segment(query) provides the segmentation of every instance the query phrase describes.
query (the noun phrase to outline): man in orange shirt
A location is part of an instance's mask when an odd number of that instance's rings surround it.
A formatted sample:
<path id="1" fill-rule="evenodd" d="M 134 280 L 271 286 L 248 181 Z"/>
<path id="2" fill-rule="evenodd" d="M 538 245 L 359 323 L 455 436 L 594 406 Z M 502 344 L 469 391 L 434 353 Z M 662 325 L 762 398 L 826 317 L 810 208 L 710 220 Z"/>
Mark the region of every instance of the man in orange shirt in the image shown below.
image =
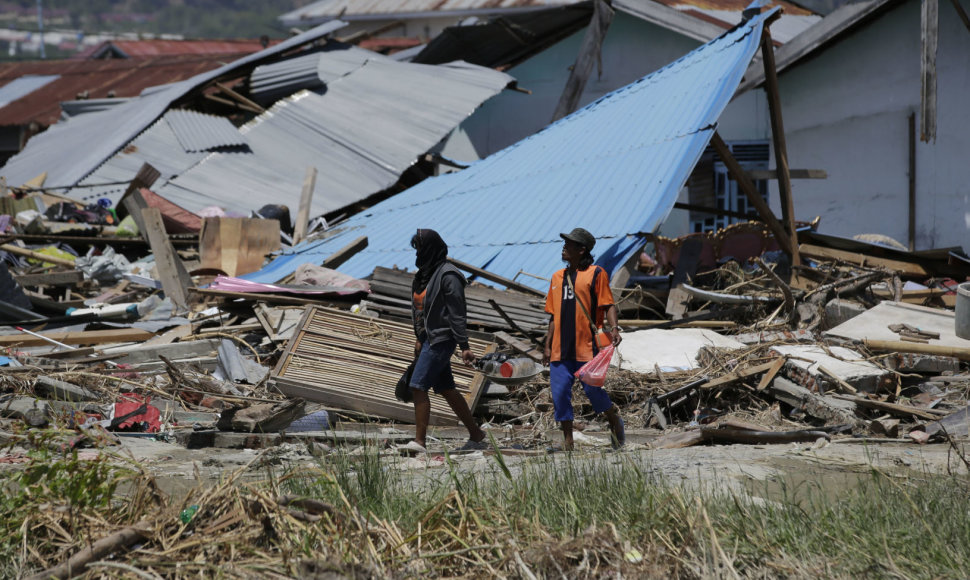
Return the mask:
<path id="1" fill-rule="evenodd" d="M 550 382 L 556 420 L 560 422 L 563 433 L 565 450 L 573 450 L 573 412 L 571 397 L 574 374 L 581 366 L 593 358 L 599 350 L 592 326 L 598 331 L 602 328 L 605 316 L 609 331 L 609 339 L 615 347 L 621 342 L 618 314 L 609 285 L 608 274 L 600 267 L 595 265 L 591 252 L 596 240 L 586 229 L 577 228 L 566 234 L 559 234 L 564 240 L 562 259 L 568 264 L 567 268 L 557 271 L 553 276 L 546 299 L 545 311 L 552 316 L 546 336 L 543 361 L 550 364 Z M 616 407 L 603 388 L 581 383 L 595 413 L 604 413 L 609 424 L 613 446 L 619 449 L 625 442 L 624 425 Z"/>

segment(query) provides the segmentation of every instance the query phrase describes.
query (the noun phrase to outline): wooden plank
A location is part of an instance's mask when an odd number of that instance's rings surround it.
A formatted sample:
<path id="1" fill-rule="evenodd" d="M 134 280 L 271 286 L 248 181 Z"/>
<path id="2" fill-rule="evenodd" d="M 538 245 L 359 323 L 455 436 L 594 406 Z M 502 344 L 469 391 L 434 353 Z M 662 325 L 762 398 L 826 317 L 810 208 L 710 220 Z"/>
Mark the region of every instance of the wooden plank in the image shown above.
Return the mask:
<path id="1" fill-rule="evenodd" d="M 142 221 L 144 226 L 143 233 L 147 238 L 155 258 L 158 275 L 162 284 L 165 295 L 170 298 L 175 306 L 176 313 L 188 311 L 188 291 L 192 286 L 192 280 L 184 265 L 175 252 L 166 235 L 160 211 L 155 208 L 146 208 L 141 210 Z"/>
<path id="2" fill-rule="evenodd" d="M 731 372 L 711 380 L 699 386 L 702 389 L 712 389 L 721 387 L 731 383 L 739 381 L 752 376 L 770 371 L 777 361 L 773 361 L 766 363 L 753 366 Z"/>
<path id="3" fill-rule="evenodd" d="M 787 357 L 778 357 L 772 364 L 768 370 L 765 373 L 756 388 L 757 391 L 762 391 L 770 385 L 787 360 Z"/>
<path id="4" fill-rule="evenodd" d="M 819 169 L 789 169 L 789 179 L 827 179 L 827 171 Z M 750 178 L 754 180 L 768 180 L 777 179 L 779 175 L 777 169 L 770 169 L 768 170 L 752 170 L 747 172 Z"/>
<path id="5" fill-rule="evenodd" d="M 503 331 L 499 331 L 494 333 L 495 338 L 502 343 L 509 346 L 518 352 L 530 358 L 536 362 L 541 362 L 543 355 L 542 351 L 534 347 L 530 343 L 516 338 Z"/>
<path id="6" fill-rule="evenodd" d="M 960 3 L 960 0 L 951 0 L 951 2 L 959 16 L 965 27 L 970 31 L 970 17 Z"/>
<path id="7" fill-rule="evenodd" d="M 157 346 L 169 344 L 182 338 L 189 336 L 193 333 L 195 325 L 190 323 L 178 326 L 163 333 L 155 336 L 144 343 L 147 346 Z"/>
<path id="8" fill-rule="evenodd" d="M 72 285 L 83 281 L 83 272 L 76 270 L 67 271 L 19 275 L 12 276 L 16 282 L 22 286 L 28 287 L 43 286 L 55 286 Z"/>
<path id="9" fill-rule="evenodd" d="M 252 301 L 260 301 L 268 303 L 299 305 L 331 305 L 338 304 L 348 307 L 358 300 L 344 299 L 322 295 L 317 295 L 313 298 L 301 298 L 290 296 L 270 294 L 223 291 L 209 289 L 189 288 L 190 293 L 202 296 L 232 299 L 242 299 Z"/>
<path id="10" fill-rule="evenodd" d="M 265 108 L 251 100 L 234 90 L 226 84 L 217 82 L 215 84 L 220 90 L 241 103 L 261 113 L 265 112 Z"/>
<path id="11" fill-rule="evenodd" d="M 263 267 L 266 256 L 280 249 L 280 224 L 277 220 L 253 218 L 205 218 L 199 235 L 200 267 L 204 269 L 217 269 L 229 276 L 237 276 L 257 271 Z"/>
<path id="12" fill-rule="evenodd" d="M 545 297 L 545 293 L 541 291 L 522 284 L 480 268 L 455 259 L 449 258 L 449 261 L 457 267 L 482 278 L 502 285 L 508 288 L 536 296 Z"/>
<path id="13" fill-rule="evenodd" d="M 908 180 L 908 201 L 909 205 L 908 218 L 908 247 L 910 251 L 915 251 L 916 223 L 916 139 L 915 113 L 911 113 L 908 118 L 909 137 L 908 142 L 909 163 Z"/>
<path id="14" fill-rule="evenodd" d="M 154 336 L 153 333 L 135 328 L 100 330 L 69 332 L 58 332 L 38 333 L 49 339 L 69 345 L 92 345 L 109 343 L 132 342 L 143 342 Z M 0 346 L 49 346 L 50 343 L 42 339 L 28 335 L 19 334 L 0 336 Z"/>
<path id="15" fill-rule="evenodd" d="M 737 323 L 733 321 L 717 320 L 697 320 L 685 321 L 682 319 L 676 326 L 680 328 L 697 328 L 720 329 L 733 328 L 737 326 Z M 648 320 L 620 319 L 618 322 L 620 327 L 628 330 L 637 329 L 650 328 L 658 326 L 668 326 L 671 320 Z"/>
<path id="16" fill-rule="evenodd" d="M 938 46 L 938 0 L 922 0 L 921 5 L 921 97 L 920 120 L 920 140 L 928 143 L 936 140 L 937 124 L 937 80 L 936 61 Z"/>
<path id="17" fill-rule="evenodd" d="M 793 251 L 797 251 L 794 245 L 795 240 L 790 236 L 781 223 L 772 212 L 770 208 L 733 155 L 728 147 L 719 134 L 715 132 L 711 141 L 718 155 L 727 168 L 731 176 L 735 181 L 748 200 L 756 209 L 762 221 L 769 227 L 782 250 L 791 255 Z"/>
<path id="18" fill-rule="evenodd" d="M 51 264 L 73 268 L 75 267 L 74 260 L 50 256 L 34 251 L 30 250 L 11 244 L 0 244 L 0 249 L 8 252 L 14 254 L 38 260 Z"/>
<path id="19" fill-rule="evenodd" d="M 485 390 L 484 387 L 486 380 L 484 374 L 476 371 L 469 387 L 469 393 L 464 396 L 471 412 L 474 413 L 477 406 Z M 487 355 L 493 353 L 498 349 L 496 343 L 490 343 L 485 349 L 484 354 L 479 356 Z"/>
<path id="20" fill-rule="evenodd" d="M 142 188 L 150 188 L 160 176 L 160 172 L 148 163 L 144 163 L 134 177 L 127 187 L 117 206 L 120 211 L 119 218 L 122 218 L 130 214 L 144 237 L 144 231 L 142 224 L 141 211 L 149 206 L 139 191 Z"/>
<path id="21" fill-rule="evenodd" d="M 797 266 L 801 263 L 798 251 L 791 183 L 789 173 L 789 167 L 777 75 L 774 56 L 774 47 L 767 21 L 763 30 L 761 42 L 763 66 L 765 73 L 765 89 L 768 100 L 773 142 L 778 175 L 778 183 L 783 219 L 790 241 L 792 264 Z"/>
<path id="22" fill-rule="evenodd" d="M 614 16 L 614 11 L 605 0 L 594 0 L 594 8 L 592 17 L 584 35 L 577 58 L 573 66 L 551 120 L 553 122 L 575 111 L 579 102 L 594 64 L 600 60 L 602 43 Z"/>
<path id="23" fill-rule="evenodd" d="M 295 245 L 302 241 L 306 236 L 312 199 L 314 191 L 317 174 L 317 169 L 312 166 L 308 166 L 306 172 L 304 182 L 302 188 L 299 208 L 294 226 L 293 243 Z"/>
<path id="24" fill-rule="evenodd" d="M 871 256 L 866 254 L 857 253 L 807 244 L 799 245 L 799 252 L 814 259 L 831 260 L 839 260 L 853 265 L 887 268 L 906 276 L 915 277 L 928 277 L 929 273 L 919 264 Z"/>
<path id="25" fill-rule="evenodd" d="M 854 402 L 859 406 L 866 407 L 882 411 L 896 415 L 911 416 L 925 420 L 936 421 L 940 416 L 926 410 L 906 405 L 868 399 L 863 397 L 848 395 L 832 395 L 837 398 Z"/>
<path id="26" fill-rule="evenodd" d="M 874 351 L 903 352 L 954 357 L 964 361 L 970 361 L 970 348 L 965 348 L 941 345 L 935 345 L 897 341 L 889 341 L 865 339 L 863 342 L 866 347 Z"/>
<path id="27" fill-rule="evenodd" d="M 337 269 L 345 262 L 368 246 L 368 240 L 367 236 L 362 236 L 357 238 L 342 248 L 332 254 L 324 260 L 321 266 L 332 269 Z"/>

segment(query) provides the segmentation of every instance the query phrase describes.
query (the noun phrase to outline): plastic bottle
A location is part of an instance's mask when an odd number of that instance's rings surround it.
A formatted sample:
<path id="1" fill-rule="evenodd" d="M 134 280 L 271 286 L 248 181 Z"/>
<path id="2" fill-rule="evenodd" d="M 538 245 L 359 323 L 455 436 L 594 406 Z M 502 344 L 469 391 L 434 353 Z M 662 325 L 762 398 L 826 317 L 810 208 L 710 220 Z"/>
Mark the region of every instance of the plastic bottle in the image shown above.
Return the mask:
<path id="1" fill-rule="evenodd" d="M 184 524 L 188 524 L 193 518 L 199 509 L 199 505 L 191 505 L 186 508 L 180 513 L 180 521 Z"/>
<path id="2" fill-rule="evenodd" d="M 493 359 L 494 360 L 486 360 L 482 361 L 481 365 L 481 369 L 484 374 L 491 376 L 495 376 L 500 374 L 501 370 L 502 363 L 498 361 Z"/>
<path id="3" fill-rule="evenodd" d="M 528 358 L 521 357 L 510 359 L 502 363 L 500 369 L 501 376 L 508 378 L 525 376 L 534 370 L 534 362 Z"/>

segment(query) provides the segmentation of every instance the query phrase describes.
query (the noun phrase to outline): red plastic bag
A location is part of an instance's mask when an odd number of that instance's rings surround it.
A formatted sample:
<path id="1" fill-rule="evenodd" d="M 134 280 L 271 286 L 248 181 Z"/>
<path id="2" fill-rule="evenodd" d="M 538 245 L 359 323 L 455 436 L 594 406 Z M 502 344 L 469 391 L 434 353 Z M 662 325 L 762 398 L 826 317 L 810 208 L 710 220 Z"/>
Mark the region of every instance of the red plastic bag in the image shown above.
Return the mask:
<path id="1" fill-rule="evenodd" d="M 574 375 L 588 385 L 600 387 L 604 386 L 609 365 L 614 352 L 614 346 L 611 344 L 602 348 L 594 358 L 582 366 Z"/>

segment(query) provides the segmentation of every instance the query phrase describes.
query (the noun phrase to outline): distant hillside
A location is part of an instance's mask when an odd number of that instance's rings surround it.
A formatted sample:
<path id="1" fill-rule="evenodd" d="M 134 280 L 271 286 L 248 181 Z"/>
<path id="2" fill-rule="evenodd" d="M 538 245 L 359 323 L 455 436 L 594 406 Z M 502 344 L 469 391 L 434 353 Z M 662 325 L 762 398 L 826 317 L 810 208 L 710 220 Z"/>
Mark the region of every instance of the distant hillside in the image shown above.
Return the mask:
<path id="1" fill-rule="evenodd" d="M 187 38 L 257 38 L 264 34 L 276 39 L 287 36 L 287 32 L 281 28 L 276 19 L 283 13 L 308 4 L 312 0 L 42 0 L 45 30 L 77 30 L 89 34 L 105 32 L 120 32 L 181 35 Z M 0 27 L 31 31 L 38 30 L 36 0 L 0 1 Z"/>

